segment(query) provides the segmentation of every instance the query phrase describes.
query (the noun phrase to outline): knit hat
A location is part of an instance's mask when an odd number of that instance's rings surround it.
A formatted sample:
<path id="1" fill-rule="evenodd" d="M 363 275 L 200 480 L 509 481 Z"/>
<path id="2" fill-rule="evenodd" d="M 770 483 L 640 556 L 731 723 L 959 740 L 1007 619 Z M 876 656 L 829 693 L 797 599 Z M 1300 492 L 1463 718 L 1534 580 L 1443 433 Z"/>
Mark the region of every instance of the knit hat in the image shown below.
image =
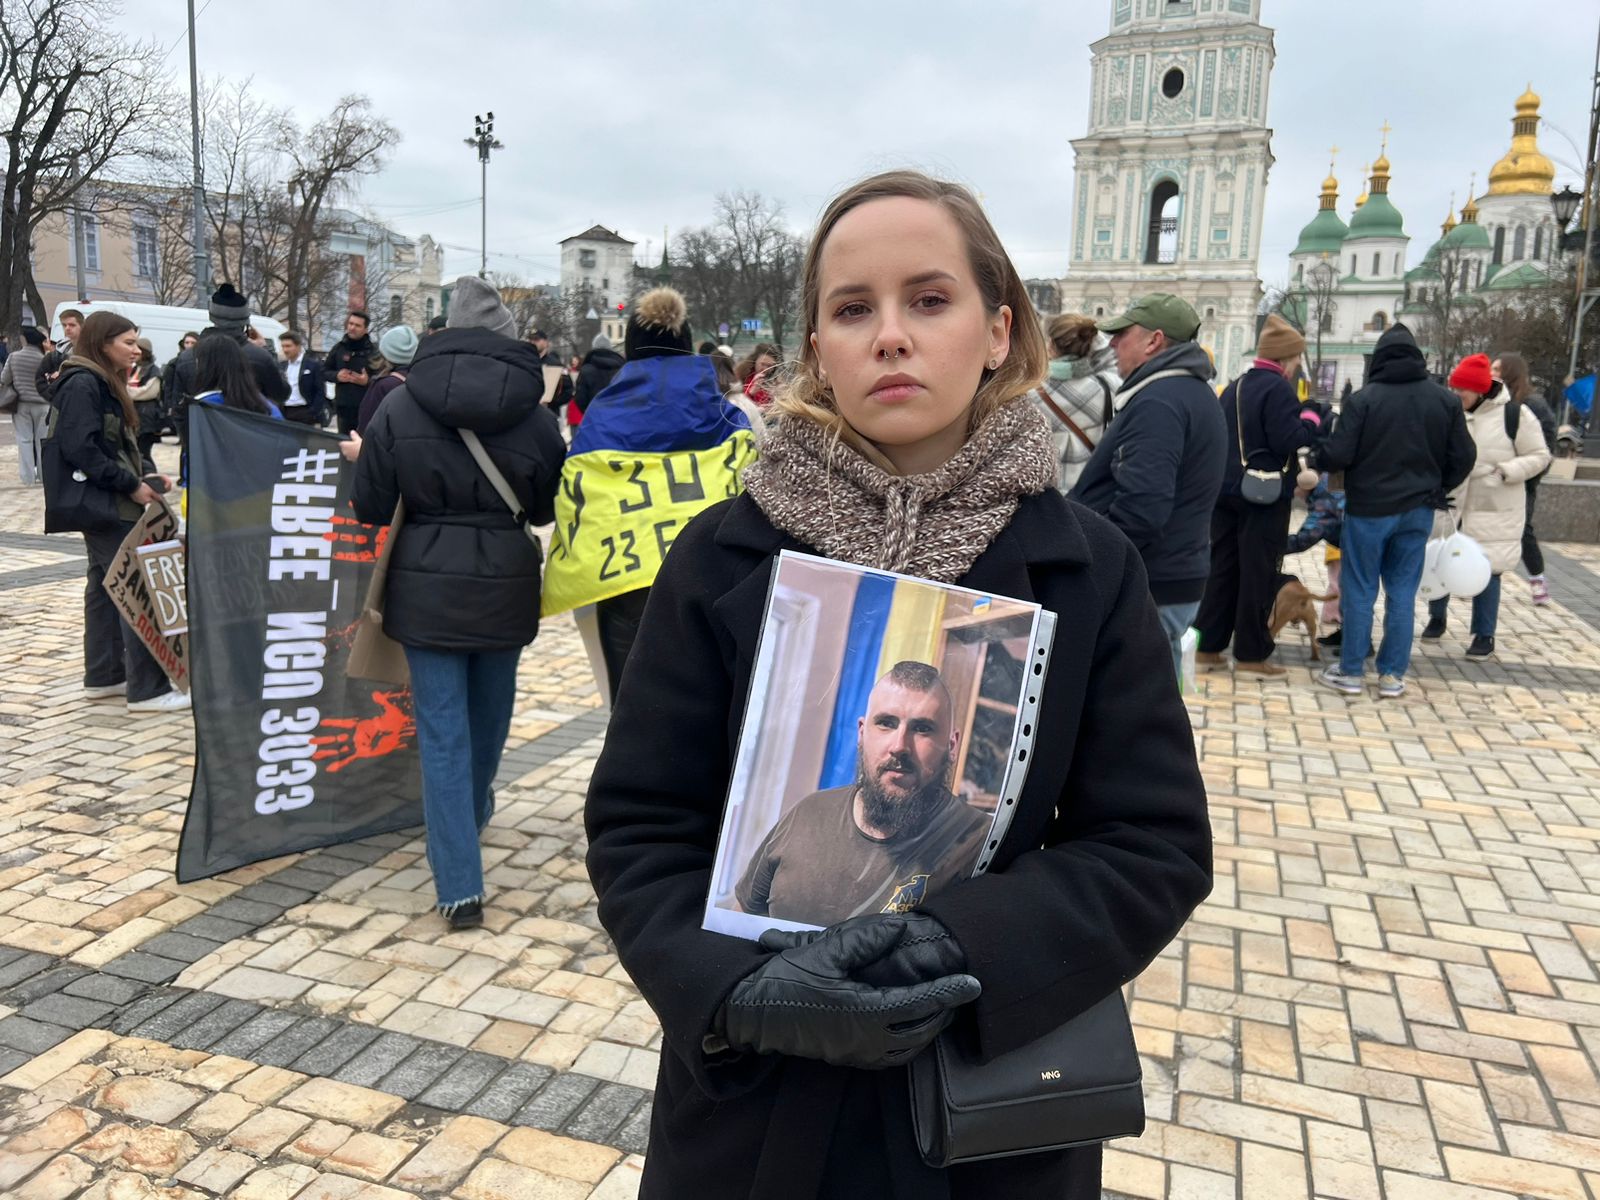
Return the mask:
<path id="1" fill-rule="evenodd" d="M 250 301 L 238 292 L 232 284 L 224 282 L 210 298 L 208 312 L 214 326 L 228 332 L 243 333 L 250 316 Z"/>
<path id="2" fill-rule="evenodd" d="M 1277 362 L 1283 362 L 1304 353 L 1306 343 L 1304 336 L 1279 314 L 1273 313 L 1268 315 L 1260 333 L 1256 350 L 1256 357 Z"/>
<path id="3" fill-rule="evenodd" d="M 410 364 L 418 348 L 419 338 L 409 326 L 402 325 L 390 329 L 383 334 L 379 341 L 379 353 L 393 366 L 406 366 Z"/>
<path id="4" fill-rule="evenodd" d="M 1451 373 L 1448 380 L 1449 384 L 1452 388 L 1460 388 L 1484 396 L 1492 390 L 1493 382 L 1490 360 L 1486 354 L 1478 353 L 1464 358 Z"/>
<path id="5" fill-rule="evenodd" d="M 434 317 L 428 322 L 426 328 L 430 333 L 440 331 L 447 327 L 447 318 L 442 314 Z"/>
<path id="6" fill-rule="evenodd" d="M 674 354 L 692 354 L 694 342 L 687 316 L 687 304 L 681 293 L 669 287 L 659 287 L 644 294 L 635 304 L 626 326 L 624 357 L 629 360 Z"/>
<path id="7" fill-rule="evenodd" d="M 603 332 L 595 335 L 591 342 L 591 350 L 610 350 L 614 347 L 611 341 Z"/>
<path id="8" fill-rule="evenodd" d="M 477 276 L 467 275 L 459 278 L 454 284 L 447 324 L 448 328 L 482 328 L 503 336 L 514 338 L 516 333 L 515 321 L 502 302 L 498 290 Z"/>

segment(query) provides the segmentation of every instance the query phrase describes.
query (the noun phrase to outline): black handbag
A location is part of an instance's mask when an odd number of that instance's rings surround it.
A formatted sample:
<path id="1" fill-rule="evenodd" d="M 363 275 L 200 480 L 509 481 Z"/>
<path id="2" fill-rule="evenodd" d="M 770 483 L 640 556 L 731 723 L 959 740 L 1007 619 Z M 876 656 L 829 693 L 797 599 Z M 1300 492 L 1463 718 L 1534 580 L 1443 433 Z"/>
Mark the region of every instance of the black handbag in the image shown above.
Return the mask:
<path id="1" fill-rule="evenodd" d="M 58 439 L 52 436 L 42 442 L 40 463 L 45 505 L 44 531 L 48 533 L 71 532 L 95 532 L 119 528 L 125 523 L 119 515 L 118 495 L 89 481 L 86 475 L 67 461 L 61 450 Z"/>
<path id="2" fill-rule="evenodd" d="M 1141 1066 L 1120 989 L 1036 1041 L 983 1062 L 978 1059 L 967 1036 L 948 1029 L 910 1063 L 912 1119 L 919 1152 L 929 1165 L 941 1168 L 958 1163 L 1078 1147 L 1141 1134 L 1145 1123 Z"/>
<path id="3" fill-rule="evenodd" d="M 1283 493 L 1283 468 L 1271 471 L 1252 469 L 1249 465 L 1249 456 L 1245 450 L 1242 413 L 1242 376 L 1235 384 L 1236 418 L 1242 473 L 1240 487 L 1242 498 L 1253 505 L 1270 506 L 1279 503 Z"/>

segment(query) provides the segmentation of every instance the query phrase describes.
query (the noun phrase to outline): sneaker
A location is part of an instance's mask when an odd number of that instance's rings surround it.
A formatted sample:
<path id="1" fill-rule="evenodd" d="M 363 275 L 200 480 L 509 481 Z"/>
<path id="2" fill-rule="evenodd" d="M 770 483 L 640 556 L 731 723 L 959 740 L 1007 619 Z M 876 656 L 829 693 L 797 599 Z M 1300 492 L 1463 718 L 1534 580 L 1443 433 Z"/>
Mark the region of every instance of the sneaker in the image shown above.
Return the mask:
<path id="1" fill-rule="evenodd" d="M 1431 617 L 1420 636 L 1422 640 L 1431 641 L 1440 639 L 1447 630 L 1447 620 L 1443 617 Z"/>
<path id="2" fill-rule="evenodd" d="M 1546 580 L 1542 577 L 1533 577 L 1530 581 L 1533 604 L 1537 606 L 1546 606 L 1550 604 L 1550 594 Z"/>
<path id="3" fill-rule="evenodd" d="M 1494 656 L 1495 646 L 1494 637 L 1474 636 L 1465 655 L 1469 658 L 1484 660 Z"/>
<path id="4" fill-rule="evenodd" d="M 192 707 L 191 698 L 187 693 L 174 689 L 148 699 L 129 702 L 127 707 L 130 712 L 159 712 L 188 710 Z"/>
<path id="5" fill-rule="evenodd" d="M 127 686 L 125 681 L 112 684 L 97 686 L 84 686 L 83 695 L 90 699 L 98 699 L 121 695 L 125 695 Z"/>
<path id="6" fill-rule="evenodd" d="M 450 927 L 454 930 L 460 930 L 481 927 L 483 923 L 482 905 L 480 901 L 474 900 L 462 904 L 451 911 L 447 917 Z"/>
<path id="7" fill-rule="evenodd" d="M 1393 675 L 1384 675 L 1380 677 L 1378 688 L 1378 694 L 1380 698 L 1387 699 L 1399 698 L 1406 691 L 1406 683 L 1402 677 Z"/>
<path id="8" fill-rule="evenodd" d="M 1362 695 L 1363 685 L 1360 677 L 1347 676 L 1338 665 L 1331 665 L 1316 676 L 1318 682 L 1331 689 L 1347 695 Z"/>
<path id="9" fill-rule="evenodd" d="M 1287 669 L 1279 664 L 1269 661 L 1248 662 L 1236 660 L 1234 666 L 1235 672 L 1253 674 L 1268 678 L 1277 678 L 1287 675 Z"/>
<path id="10" fill-rule="evenodd" d="M 1342 647 L 1342 627 L 1335 627 L 1333 630 L 1317 639 L 1317 644 L 1322 647 L 1332 649 L 1338 649 Z"/>

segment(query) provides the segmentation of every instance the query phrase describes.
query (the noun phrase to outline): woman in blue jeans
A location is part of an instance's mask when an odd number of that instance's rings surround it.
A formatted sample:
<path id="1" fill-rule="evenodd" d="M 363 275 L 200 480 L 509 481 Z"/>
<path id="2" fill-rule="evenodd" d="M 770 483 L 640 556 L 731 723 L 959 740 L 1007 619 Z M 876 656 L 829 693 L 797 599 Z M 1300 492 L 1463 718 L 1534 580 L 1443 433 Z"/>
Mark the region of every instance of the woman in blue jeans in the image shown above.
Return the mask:
<path id="1" fill-rule="evenodd" d="M 406 649 L 422 767 L 428 860 L 434 876 L 438 909 L 456 929 L 480 925 L 485 892 L 479 837 L 493 812 L 493 783 L 513 712 L 518 659 L 539 629 L 541 551 L 523 525 L 550 523 L 565 450 L 554 415 L 541 405 L 544 374 L 534 346 L 515 340 L 515 323 L 492 287 L 471 275 L 456 282 L 447 328 L 423 341 L 404 384 L 388 395 L 360 444 L 352 502 L 358 517 L 368 524 L 388 524 L 402 498 L 406 513 L 392 553 L 384 605 L 384 630 Z M 467 449 L 461 430 L 475 432 L 522 508 L 514 514 Z"/>

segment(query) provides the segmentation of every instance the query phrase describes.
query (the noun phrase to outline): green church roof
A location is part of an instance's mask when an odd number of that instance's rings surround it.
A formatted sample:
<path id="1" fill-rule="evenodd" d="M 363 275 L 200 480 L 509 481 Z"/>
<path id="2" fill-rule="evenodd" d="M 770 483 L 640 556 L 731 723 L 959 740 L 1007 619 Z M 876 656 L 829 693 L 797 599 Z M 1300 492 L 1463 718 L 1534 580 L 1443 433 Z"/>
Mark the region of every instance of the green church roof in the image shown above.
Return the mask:
<path id="1" fill-rule="evenodd" d="M 1550 281 L 1548 276 L 1532 263 L 1523 263 L 1496 273 L 1491 281 L 1484 285 L 1483 290 L 1501 291 L 1545 287 Z"/>
<path id="2" fill-rule="evenodd" d="M 1297 255 L 1305 253 L 1337 253 L 1346 235 L 1348 227 L 1334 209 L 1322 209 L 1301 231 L 1298 244 L 1291 254 Z"/>
<path id="3" fill-rule="evenodd" d="M 1368 238 L 1405 238 L 1402 217 L 1385 192 L 1374 192 L 1354 214 L 1348 226 L 1347 240 L 1356 240 Z"/>
<path id="4" fill-rule="evenodd" d="M 1492 249 L 1492 242 L 1486 229 L 1474 221 L 1463 221 L 1441 239 L 1444 248 L 1487 251 Z"/>

